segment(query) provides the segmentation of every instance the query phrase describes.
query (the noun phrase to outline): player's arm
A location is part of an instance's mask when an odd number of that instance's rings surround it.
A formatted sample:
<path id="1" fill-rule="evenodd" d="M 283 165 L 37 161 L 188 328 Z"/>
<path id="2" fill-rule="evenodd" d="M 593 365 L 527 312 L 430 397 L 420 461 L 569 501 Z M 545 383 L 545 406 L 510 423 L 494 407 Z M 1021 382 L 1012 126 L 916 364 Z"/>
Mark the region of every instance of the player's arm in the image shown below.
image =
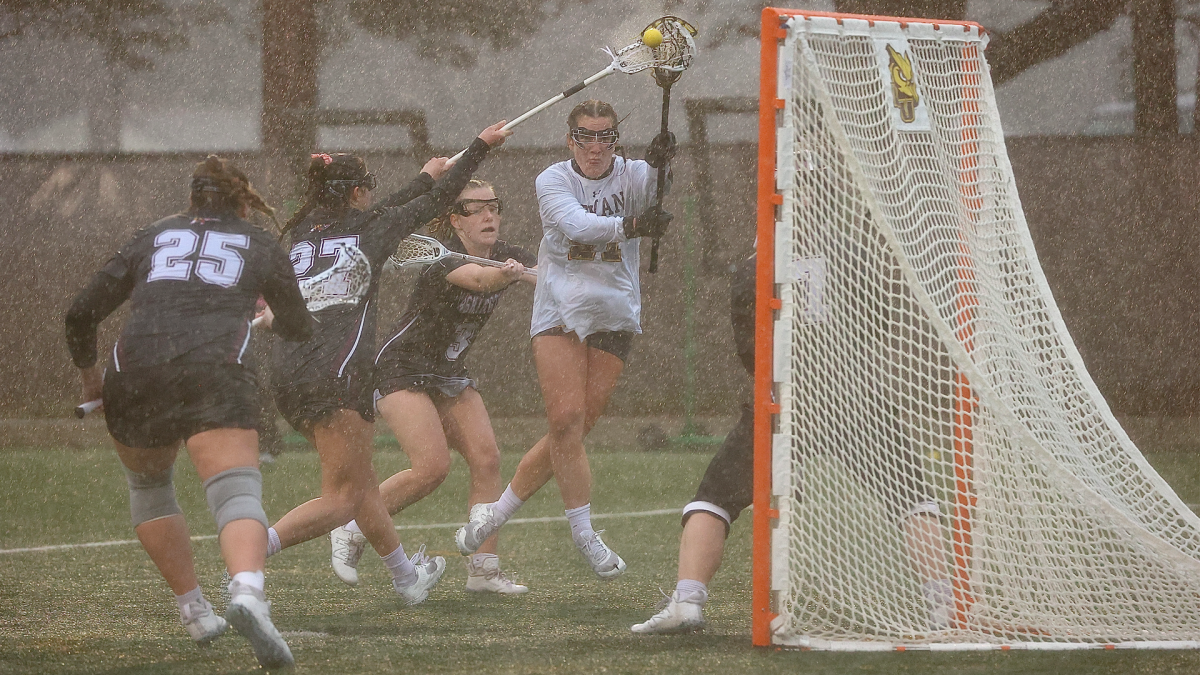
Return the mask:
<path id="1" fill-rule="evenodd" d="M 134 285 L 130 267 L 122 254 L 118 254 L 100 271 L 93 276 L 87 285 L 76 297 L 69 308 L 65 318 L 66 340 L 73 363 L 80 369 L 88 369 L 95 365 L 97 360 L 97 330 L 99 325 L 128 298 Z"/>
<path id="2" fill-rule="evenodd" d="M 492 293 L 503 289 L 524 277 L 531 276 L 525 274 L 525 266 L 519 262 L 510 258 L 505 263 L 503 267 L 487 267 L 473 263 L 466 263 L 447 273 L 446 278 L 447 282 L 470 291 L 481 293 Z"/>
<path id="3" fill-rule="evenodd" d="M 587 211 L 574 195 L 566 178 L 556 172 L 543 172 L 536 180 L 536 190 L 539 206 L 544 220 L 561 231 L 572 241 L 585 244 L 606 244 L 612 242 L 622 242 L 626 240 L 622 226 L 623 218 L 619 216 L 599 216 Z"/>
<path id="4" fill-rule="evenodd" d="M 298 286 L 292 265 L 286 253 L 278 246 L 272 243 L 269 249 L 269 269 L 262 288 L 262 295 L 267 304 L 267 310 L 270 315 L 267 321 L 273 331 L 286 340 L 296 342 L 306 341 L 311 337 L 313 330 L 313 321 Z"/>
<path id="5" fill-rule="evenodd" d="M 81 404 L 101 400 L 103 380 L 102 367 L 97 360 L 97 331 L 99 324 L 121 305 L 129 296 L 134 285 L 130 266 L 120 252 L 99 272 L 94 275 L 88 284 L 77 296 L 68 310 L 65 320 L 66 341 L 73 363 L 80 369 L 81 385 Z"/>
<path id="6" fill-rule="evenodd" d="M 399 207 L 428 192 L 435 184 L 437 179 L 441 177 L 447 169 L 446 164 L 449 158 L 443 157 L 436 157 L 431 159 L 423 166 L 420 174 L 406 185 L 377 203 L 377 207 L 386 208 Z"/>
<path id="7" fill-rule="evenodd" d="M 491 148 L 500 146 L 512 131 L 501 131 L 502 121 L 485 129 L 472 143 L 462 158 L 441 177 L 429 191 L 401 207 L 372 209 L 372 214 L 378 218 L 373 227 L 380 226 L 386 228 L 387 237 L 382 248 L 393 251 L 400 241 L 443 212 L 453 203 Z"/>

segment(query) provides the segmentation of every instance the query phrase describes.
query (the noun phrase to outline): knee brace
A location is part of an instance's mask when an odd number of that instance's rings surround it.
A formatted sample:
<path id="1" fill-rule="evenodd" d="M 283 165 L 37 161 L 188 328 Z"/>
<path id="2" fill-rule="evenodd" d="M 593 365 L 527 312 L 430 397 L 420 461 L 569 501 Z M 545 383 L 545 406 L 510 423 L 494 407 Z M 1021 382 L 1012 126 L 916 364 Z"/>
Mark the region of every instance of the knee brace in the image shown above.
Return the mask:
<path id="1" fill-rule="evenodd" d="M 267 527 L 268 523 L 261 501 L 262 487 L 262 478 L 259 469 L 251 467 L 238 467 L 221 472 L 205 481 L 204 486 L 209 507 L 216 521 L 219 533 L 232 521 L 244 519 L 256 520 Z"/>
<path id="2" fill-rule="evenodd" d="M 130 495 L 130 505 L 131 519 L 134 527 L 152 520 L 183 514 L 176 500 L 173 482 L 173 466 L 161 472 L 142 474 L 125 469 Z"/>

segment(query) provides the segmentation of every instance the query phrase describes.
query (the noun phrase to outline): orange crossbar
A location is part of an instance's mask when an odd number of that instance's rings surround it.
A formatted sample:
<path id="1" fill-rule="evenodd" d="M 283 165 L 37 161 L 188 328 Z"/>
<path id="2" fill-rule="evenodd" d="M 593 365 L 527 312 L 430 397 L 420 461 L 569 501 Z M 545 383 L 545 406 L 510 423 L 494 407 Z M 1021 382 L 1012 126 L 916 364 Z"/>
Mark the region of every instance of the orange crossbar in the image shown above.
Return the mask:
<path id="1" fill-rule="evenodd" d="M 773 400 L 773 312 L 779 305 L 775 297 L 774 240 L 777 207 L 781 202 L 776 191 L 776 136 L 777 112 L 782 107 L 776 86 L 779 42 L 787 35 L 781 24 L 787 17 L 798 16 L 896 22 L 905 27 L 910 22 L 946 26 L 976 27 L 983 34 L 983 27 L 971 22 L 945 21 L 935 22 L 923 19 L 789 10 L 768 7 L 763 9 L 760 39 L 760 87 L 757 212 L 756 348 L 755 352 L 754 487 L 752 587 L 752 641 L 755 646 L 769 646 L 771 642 L 770 622 L 776 617 L 771 602 L 771 520 L 778 515 L 772 504 L 772 447 L 773 415 L 779 410 Z M 970 423 L 972 410 L 969 386 L 963 378 L 955 397 L 967 406 L 956 411 L 955 467 L 956 473 L 956 531 L 966 534 L 966 541 L 955 541 L 956 596 L 960 621 L 970 600 L 959 586 L 966 586 L 965 570 L 969 569 L 970 525 L 961 518 L 969 513 L 968 505 L 973 505 L 973 495 L 969 495 L 971 460 Z"/>

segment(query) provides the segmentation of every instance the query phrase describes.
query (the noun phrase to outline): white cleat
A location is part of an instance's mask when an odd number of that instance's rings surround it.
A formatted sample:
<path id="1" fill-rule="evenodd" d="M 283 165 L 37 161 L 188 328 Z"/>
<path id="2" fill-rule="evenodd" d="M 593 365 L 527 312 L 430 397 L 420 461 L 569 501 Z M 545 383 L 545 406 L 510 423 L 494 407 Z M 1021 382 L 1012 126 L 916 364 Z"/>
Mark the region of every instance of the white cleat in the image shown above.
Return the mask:
<path id="1" fill-rule="evenodd" d="M 270 603 L 266 601 L 263 593 L 251 587 L 235 583 L 231 591 L 232 599 L 226 612 L 226 619 L 235 629 L 249 641 L 260 665 L 269 670 L 294 666 L 294 658 L 285 640 L 273 624 L 270 617 Z"/>
<path id="2" fill-rule="evenodd" d="M 199 600 L 186 604 L 181 611 L 181 622 L 193 641 L 202 646 L 207 646 L 227 630 L 228 625 L 225 619 L 215 613 L 213 606 L 202 596 Z"/>
<path id="3" fill-rule="evenodd" d="M 702 612 L 703 606 L 699 603 L 679 601 L 677 591 L 669 597 L 666 607 L 646 621 L 632 626 L 631 631 L 636 634 L 684 634 L 696 632 L 703 630 L 706 623 Z"/>
<path id="4" fill-rule="evenodd" d="M 466 556 L 475 553 L 481 544 L 498 531 L 502 524 L 498 519 L 493 504 L 489 503 L 481 503 L 471 507 L 468 523 L 456 531 L 455 542 L 460 554 Z"/>
<path id="5" fill-rule="evenodd" d="M 508 578 L 500 568 L 498 556 L 489 555 L 483 559 L 482 564 L 476 565 L 472 559 L 467 560 L 468 576 L 465 589 L 470 592 L 489 592 L 504 595 L 518 595 L 528 592 L 528 587 L 517 583 Z"/>
<path id="6" fill-rule="evenodd" d="M 366 537 L 358 532 L 352 532 L 344 527 L 338 527 L 330 532 L 332 550 L 331 563 L 334 572 L 341 581 L 352 587 L 356 586 L 358 582 L 357 566 L 368 543 Z"/>
<path id="7" fill-rule="evenodd" d="M 609 548 L 600 537 L 601 532 L 589 531 L 573 538 L 577 547 L 587 560 L 596 574 L 603 580 L 609 580 L 615 578 L 625 571 L 626 565 L 617 553 Z"/>
<path id="8" fill-rule="evenodd" d="M 425 548 L 423 544 L 418 551 L 410 557 L 417 573 L 417 580 L 406 586 L 399 586 L 397 581 L 393 578 L 393 586 L 396 593 L 402 598 L 406 605 L 413 606 L 421 603 L 426 600 L 431 589 L 438 583 L 446 568 L 446 560 L 439 555 L 431 559 L 424 554 Z"/>

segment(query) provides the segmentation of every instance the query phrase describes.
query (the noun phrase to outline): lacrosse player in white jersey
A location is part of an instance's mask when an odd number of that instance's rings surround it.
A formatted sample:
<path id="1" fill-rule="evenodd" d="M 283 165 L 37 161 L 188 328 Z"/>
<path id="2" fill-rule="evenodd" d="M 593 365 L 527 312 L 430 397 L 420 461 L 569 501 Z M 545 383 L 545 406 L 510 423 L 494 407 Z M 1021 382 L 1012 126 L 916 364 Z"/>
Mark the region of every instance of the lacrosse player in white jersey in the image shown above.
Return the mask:
<path id="1" fill-rule="evenodd" d="M 547 412 L 549 432 L 522 458 L 512 481 L 498 501 L 473 506 L 468 523 L 456 533 L 456 544 L 461 554 L 471 555 L 553 476 L 559 486 L 575 543 L 600 579 L 613 579 L 624 571 L 626 563 L 604 543 L 591 524 L 591 473 L 583 441 L 604 410 L 629 353 L 634 334 L 640 333 L 639 253 L 641 237 L 661 238 L 672 217 L 656 203 L 657 169 L 669 162 L 675 151 L 674 134 L 660 133 L 650 144 L 644 162 L 616 155 L 618 117 L 611 104 L 591 99 L 576 106 L 567 117 L 567 144 L 573 158 L 550 166 L 537 177 L 536 186 L 544 234 L 541 242 L 531 330 L 533 352 Z"/>

